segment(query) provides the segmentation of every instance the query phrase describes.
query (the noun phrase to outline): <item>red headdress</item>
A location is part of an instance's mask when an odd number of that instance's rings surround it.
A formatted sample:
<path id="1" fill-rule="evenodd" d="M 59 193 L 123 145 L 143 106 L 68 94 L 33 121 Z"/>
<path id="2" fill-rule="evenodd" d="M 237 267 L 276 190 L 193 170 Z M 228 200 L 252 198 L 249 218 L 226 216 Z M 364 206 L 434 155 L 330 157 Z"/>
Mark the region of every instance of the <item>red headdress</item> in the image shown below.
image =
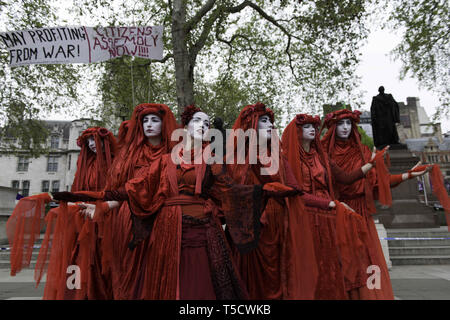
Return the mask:
<path id="1" fill-rule="evenodd" d="M 120 125 L 118 132 L 118 144 L 120 148 L 125 142 L 126 135 L 128 131 L 130 120 L 124 120 Z"/>
<path id="2" fill-rule="evenodd" d="M 195 113 L 200 112 L 202 112 L 200 108 L 193 106 L 195 105 L 190 105 L 185 107 L 182 114 L 181 115 L 181 122 L 183 126 L 186 126 L 190 121 Z"/>
<path id="3" fill-rule="evenodd" d="M 120 187 L 125 182 L 132 177 L 134 167 L 137 166 L 139 161 L 145 161 L 141 158 L 146 157 L 142 153 L 144 145 L 155 149 L 150 158 L 169 152 L 176 142 L 171 142 L 171 133 L 178 127 L 174 115 L 168 106 L 163 104 L 144 103 L 136 106 L 132 114 L 131 119 L 127 122 L 122 124 L 122 132 L 118 134 L 121 136 L 121 146 L 119 155 L 115 160 L 112 168 L 110 172 L 110 177 L 108 181 L 107 188 L 112 189 Z M 154 114 L 162 118 L 161 143 L 159 146 L 151 146 L 145 136 L 142 123 L 143 117 L 148 114 Z"/>
<path id="4" fill-rule="evenodd" d="M 357 124 L 360 120 L 360 114 L 362 113 L 357 110 L 353 111 L 343 109 L 327 114 L 324 121 L 324 123 L 321 132 L 325 126 L 328 130 L 325 135 L 322 139 L 322 144 L 327 152 L 331 154 L 334 152 L 336 136 L 335 132 L 337 123 L 343 119 L 350 119 L 352 123 L 352 131 L 349 138 L 352 143 L 356 143 L 359 147 L 361 151 L 362 158 L 364 154 L 362 147 L 360 139 L 360 135 L 358 131 Z"/>
<path id="5" fill-rule="evenodd" d="M 251 129 L 257 130 L 259 118 L 264 115 L 268 115 L 272 123 L 274 122 L 274 114 L 272 110 L 266 107 L 263 103 L 257 102 L 256 104 L 250 105 L 245 106 L 241 111 L 232 128 L 234 132 L 234 130 L 242 129 L 244 131 Z M 236 164 L 237 151 L 237 137 L 228 140 L 228 145 L 233 144 L 233 151 L 231 156 L 234 156 L 234 164 L 227 166 L 231 173 L 234 179 L 238 177 L 243 180 L 240 182 L 243 183 L 249 166 L 249 154 L 248 145 L 258 146 L 257 138 L 255 134 L 251 134 L 245 151 L 246 153 L 246 159 L 245 164 Z M 228 146 L 227 149 L 232 147 Z"/>
<path id="6" fill-rule="evenodd" d="M 303 185 L 303 176 L 301 162 L 302 160 L 306 165 L 310 165 L 306 159 L 306 150 L 305 152 L 302 146 L 303 134 L 302 126 L 305 124 L 313 124 L 316 130 L 316 134 L 314 139 L 311 144 L 311 149 L 315 149 L 319 156 L 320 161 L 326 170 L 330 195 L 334 200 L 334 192 L 331 177 L 332 179 L 331 171 L 329 165 L 328 156 L 323 149 L 319 139 L 319 127 L 321 122 L 319 117 L 306 114 L 298 114 L 288 125 L 284 131 L 282 136 L 283 152 L 291 166 L 291 167 L 300 186 Z"/>
<path id="7" fill-rule="evenodd" d="M 81 149 L 77 162 L 77 169 L 71 190 L 73 192 L 83 190 L 91 191 L 93 187 L 89 182 L 89 179 L 95 178 L 95 186 L 93 191 L 98 191 L 103 189 L 106 183 L 106 173 L 112 163 L 112 159 L 117 149 L 116 139 L 112 133 L 106 129 L 101 127 L 93 127 L 85 130 L 77 140 L 77 144 Z M 95 153 L 88 148 L 88 139 L 93 136 L 96 146 L 97 152 Z M 97 172 L 87 172 L 88 164 L 95 159 L 96 163 Z"/>
<path id="8" fill-rule="evenodd" d="M 352 129 L 348 141 L 348 146 L 357 150 L 361 160 L 360 165 L 363 165 L 367 159 L 365 159 L 363 146 L 357 124 L 360 120 L 361 113 L 357 110 L 353 111 L 343 109 L 328 114 L 325 118 L 324 125 L 328 130 L 322 139 L 322 144 L 329 155 L 333 155 L 337 152 L 336 149 L 336 127 L 338 122 L 343 119 L 350 119 L 352 124 Z M 384 204 L 390 204 L 392 200 L 390 191 L 388 170 L 383 163 L 377 163 L 377 167 L 379 200 Z M 374 205 L 372 189 L 376 178 L 370 171 L 364 180 L 364 190 L 367 200 L 367 205 L 371 213 L 375 213 L 376 209 Z M 352 161 L 351 157 L 354 157 L 354 153 L 350 151 L 345 153 L 345 156 L 349 157 L 348 162 Z"/>

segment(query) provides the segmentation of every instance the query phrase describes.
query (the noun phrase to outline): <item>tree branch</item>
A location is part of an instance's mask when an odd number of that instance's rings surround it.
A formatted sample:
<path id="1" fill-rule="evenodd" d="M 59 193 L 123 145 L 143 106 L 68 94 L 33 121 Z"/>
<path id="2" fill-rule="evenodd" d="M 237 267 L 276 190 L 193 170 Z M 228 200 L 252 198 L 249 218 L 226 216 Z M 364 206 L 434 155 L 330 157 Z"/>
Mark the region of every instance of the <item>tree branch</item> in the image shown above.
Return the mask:
<path id="1" fill-rule="evenodd" d="M 203 6 L 197 13 L 197 14 L 188 21 L 185 25 L 186 34 L 190 32 L 201 20 L 213 7 L 216 1 L 217 0 L 208 0 Z"/>
<path id="2" fill-rule="evenodd" d="M 270 22 L 284 33 L 288 38 L 287 46 L 286 47 L 285 52 L 287 55 L 289 60 L 289 64 L 292 74 L 297 81 L 298 79 L 294 71 L 293 62 L 291 54 L 289 50 L 291 45 L 291 39 L 294 38 L 300 40 L 299 38 L 291 34 L 285 27 L 278 23 L 276 19 L 269 15 L 260 7 L 256 4 L 250 1 L 246 0 L 237 6 L 227 8 L 226 11 L 232 13 L 236 13 L 241 11 L 247 7 L 250 7 L 258 13 L 263 18 Z"/>
<path id="3" fill-rule="evenodd" d="M 196 58 L 199 52 L 204 46 L 207 39 L 215 22 L 220 16 L 221 13 L 223 12 L 221 8 L 216 8 L 206 21 L 203 28 L 202 32 L 199 38 L 195 44 L 192 47 L 189 53 L 192 65 L 196 64 L 195 63 Z"/>

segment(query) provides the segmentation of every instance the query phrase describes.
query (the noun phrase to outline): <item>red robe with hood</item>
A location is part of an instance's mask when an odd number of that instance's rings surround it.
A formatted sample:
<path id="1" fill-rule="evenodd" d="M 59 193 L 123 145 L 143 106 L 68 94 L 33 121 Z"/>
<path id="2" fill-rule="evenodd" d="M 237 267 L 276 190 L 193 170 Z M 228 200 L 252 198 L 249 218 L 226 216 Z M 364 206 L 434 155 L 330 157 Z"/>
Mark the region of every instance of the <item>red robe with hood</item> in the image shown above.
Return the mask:
<path id="1" fill-rule="evenodd" d="M 106 190 L 123 189 L 127 180 L 143 177 L 147 174 L 151 164 L 170 151 L 173 144 L 170 139 L 173 130 L 177 128 L 175 117 L 168 106 L 161 104 L 152 104 L 147 103 L 136 106 L 130 120 L 121 125 L 120 137 L 120 151 L 114 162 L 110 171 Z M 129 246 L 133 239 L 133 228 L 142 228 L 140 221 L 135 219 L 131 213 L 128 201 L 122 201 L 119 207 L 104 214 L 100 213 L 96 218 L 107 221 L 108 230 L 106 242 L 108 247 L 103 258 L 103 273 L 108 274 L 110 279 L 114 299 L 119 300 L 140 298 L 142 289 L 141 280 L 143 273 L 142 261 L 147 255 L 148 241 L 140 243 L 131 250 Z M 146 138 L 143 129 L 142 118 L 148 114 L 155 114 L 162 119 L 161 144 L 155 146 L 151 145 Z"/>
<path id="2" fill-rule="evenodd" d="M 376 213 L 374 198 L 378 195 L 374 192 L 377 188 L 377 175 L 375 170 L 371 170 L 364 178 L 349 185 L 345 185 L 340 183 L 335 183 L 335 188 L 338 199 L 346 203 L 362 216 L 365 222 L 369 235 L 365 244 L 368 252 L 370 260 L 367 266 L 371 265 L 375 265 L 379 267 L 381 271 L 380 275 L 381 285 L 379 289 L 369 289 L 365 286 L 349 291 L 349 297 L 352 299 L 388 299 L 392 300 L 394 298 L 389 273 L 380 242 L 374 221 L 371 215 Z M 360 167 L 371 160 L 372 153 L 367 146 L 362 144 L 360 140 L 360 135 L 357 129 L 357 124 L 359 121 L 359 111 L 352 112 L 348 110 L 340 110 L 327 116 L 325 124 L 329 129 L 322 140 L 322 144 L 329 155 L 342 170 L 349 171 L 356 167 Z M 352 123 L 352 131 L 348 140 L 344 140 L 336 139 L 336 125 L 339 120 L 349 118 Z"/>
<path id="3" fill-rule="evenodd" d="M 103 226 L 82 217 L 77 206 L 62 204 L 57 208 L 50 210 L 45 218 L 46 230 L 37 261 L 35 271 L 35 279 L 38 285 L 43 275 L 47 272 L 46 284 L 43 299 L 103 299 L 108 298 L 107 280 L 102 277 L 100 264 L 101 246 L 104 231 Z M 81 149 L 77 164 L 77 169 L 72 186 L 72 191 L 85 190 L 98 191 L 103 189 L 105 185 L 106 173 L 111 164 L 116 148 L 115 137 L 106 128 L 93 127 L 84 131 L 77 141 Z M 80 268 L 82 289 L 68 291 L 66 281 L 68 276 L 66 268 L 70 265 L 76 265 Z M 37 205 L 31 219 L 44 219 L 43 207 Z M 89 149 L 87 139 L 93 136 L 99 154 L 95 153 Z M 18 204 L 11 218 L 18 216 L 22 204 Z M 32 197 L 45 197 L 47 203 L 51 200 L 47 193 Z M 22 233 L 16 232 L 16 237 L 20 237 Z M 40 229 L 35 229 L 36 233 L 39 234 Z M 15 258 L 13 253 L 11 262 Z M 12 263 L 12 272 L 15 268 Z"/>
<path id="4" fill-rule="evenodd" d="M 334 199 L 333 180 L 348 184 L 362 177 L 363 173 L 359 168 L 349 173 L 344 172 L 335 165 L 322 150 L 318 136 L 318 126 L 321 120 L 317 117 L 300 114 L 288 125 L 283 134 L 282 140 L 284 148 L 283 152 L 289 163 L 302 190 L 324 199 L 322 208 L 306 206 L 309 222 L 312 228 L 316 257 L 319 268 L 319 276 L 314 299 L 347 299 L 346 286 L 362 286 L 366 277 L 362 265 L 367 259 L 367 253 L 361 250 L 361 238 L 365 237 L 365 231 L 361 229 L 362 222 L 359 216 L 346 209 L 336 200 L 337 208 L 331 210 L 328 206 L 329 202 Z M 310 151 L 306 152 L 302 146 L 302 124 L 311 123 L 316 127 L 316 136 L 310 147 Z M 359 231 L 351 232 L 358 229 Z"/>
<path id="5" fill-rule="evenodd" d="M 317 199 L 310 197 L 293 196 L 288 198 L 270 198 L 260 219 L 261 227 L 260 239 L 256 248 L 250 252 L 243 254 L 236 250 L 234 255 L 241 275 L 247 286 L 251 299 L 313 299 L 318 273 L 315 261 L 313 240 L 308 220 L 306 216 L 303 201 L 317 206 Z M 280 155 L 275 161 L 278 162 L 278 171 L 268 175 L 261 175 L 262 165 L 258 158 L 258 163 L 250 165 L 247 147 L 246 164 L 229 164 L 228 169 L 231 175 L 238 184 L 253 185 L 275 182 L 282 183 L 295 189 L 299 189 L 297 182 L 285 158 Z M 245 130 L 252 129 L 256 130 L 260 116 L 268 115 L 273 123 L 274 119 L 272 111 L 260 103 L 253 105 L 246 106 L 241 112 L 233 127 L 234 130 L 240 129 Z M 250 144 L 257 145 L 257 135 L 251 135 L 249 139 Z M 235 138 L 228 143 L 234 143 L 234 152 L 238 153 Z"/>

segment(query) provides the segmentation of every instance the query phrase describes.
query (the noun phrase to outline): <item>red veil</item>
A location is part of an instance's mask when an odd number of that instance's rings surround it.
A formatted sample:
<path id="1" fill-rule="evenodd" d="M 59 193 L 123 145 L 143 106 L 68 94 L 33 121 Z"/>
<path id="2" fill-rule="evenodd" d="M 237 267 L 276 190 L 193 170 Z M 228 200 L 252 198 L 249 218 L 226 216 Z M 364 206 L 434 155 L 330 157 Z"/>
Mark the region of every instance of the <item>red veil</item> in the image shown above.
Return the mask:
<path id="1" fill-rule="evenodd" d="M 360 112 L 356 110 L 352 112 L 351 110 L 342 109 L 329 114 L 326 117 L 322 129 L 327 126 L 328 130 L 322 139 L 322 144 L 329 155 L 333 155 L 337 152 L 336 147 L 336 126 L 339 121 L 347 118 L 351 120 L 352 124 L 352 131 L 349 138 L 349 144 L 359 151 L 359 156 L 362 162 L 360 166 L 371 159 L 366 159 L 371 153 L 371 151 L 364 147 L 361 142 L 360 135 L 357 124 L 360 120 Z M 375 214 L 376 210 L 373 199 L 373 186 L 378 185 L 378 198 L 381 203 L 385 205 L 391 205 L 392 200 L 389 182 L 389 173 L 385 164 L 384 161 L 376 161 L 376 170 L 377 176 L 374 175 L 373 172 L 369 172 L 363 182 L 364 186 L 364 191 L 367 201 L 367 206 L 371 214 Z M 348 150 L 345 155 L 350 163 L 354 154 Z"/>
<path id="2" fill-rule="evenodd" d="M 112 163 L 112 159 L 116 152 L 117 148 L 116 140 L 113 134 L 105 128 L 93 127 L 85 130 L 77 140 L 77 144 L 81 149 L 77 162 L 77 169 L 71 190 L 72 192 L 79 191 L 102 191 L 106 183 L 106 174 Z M 93 137 L 97 148 L 97 154 L 90 150 L 88 146 L 88 138 Z M 88 170 L 89 166 L 94 160 L 97 171 L 93 172 Z M 102 150 L 104 152 L 98 152 Z"/>
<path id="3" fill-rule="evenodd" d="M 297 180 L 301 187 L 303 184 L 303 175 L 301 163 L 302 160 L 309 168 L 310 164 L 306 159 L 305 152 L 302 147 L 303 132 L 301 126 L 304 124 L 310 123 L 314 125 L 316 132 L 315 138 L 311 144 L 311 148 L 315 148 L 319 156 L 319 160 L 326 170 L 327 180 L 329 188 L 329 192 L 332 199 L 335 199 L 332 181 L 332 175 L 327 156 L 321 145 L 319 138 L 319 132 L 320 118 L 317 116 L 314 117 L 306 114 L 298 114 L 288 125 L 284 131 L 282 136 L 283 146 L 283 152 L 291 166 Z"/>
<path id="4" fill-rule="evenodd" d="M 315 262 L 313 241 L 302 200 L 297 196 L 282 199 L 282 207 L 275 204 L 276 200 L 270 198 L 266 208 L 266 216 L 262 218 L 275 225 L 281 225 L 281 234 L 279 239 L 281 247 L 281 254 L 273 267 L 279 269 L 281 280 L 281 299 L 313 299 L 318 272 Z M 271 161 L 278 161 L 279 171 L 274 176 L 258 176 L 259 165 L 250 165 L 249 160 L 249 147 L 258 145 L 256 134 L 251 134 L 247 140 L 245 164 L 236 164 L 236 158 L 234 164 L 227 164 L 229 173 L 238 183 L 253 184 L 261 184 L 265 182 L 280 182 L 287 185 L 292 184 L 298 187 L 295 179 L 287 168 L 288 164 L 280 154 L 279 158 Z M 264 115 L 268 115 L 272 123 L 274 122 L 274 113 L 263 104 L 259 102 L 253 105 L 247 105 L 240 113 L 233 126 L 233 130 L 241 129 L 245 131 L 251 129 L 257 130 L 259 118 Z M 258 272 L 257 268 L 264 268 L 264 264 L 258 265 L 258 256 L 252 263 L 251 254 L 266 256 L 265 261 L 271 261 L 270 246 L 266 249 L 262 244 L 257 247 L 257 252 L 248 253 L 248 262 L 246 257 L 236 256 L 248 265 L 250 276 L 243 274 L 243 278 L 256 279 L 252 275 Z M 236 143 L 238 138 L 234 137 L 233 139 L 229 139 L 228 144 L 233 143 L 234 145 L 232 156 L 236 157 L 238 152 Z M 259 292 L 258 298 L 271 298 Z M 267 230 L 273 230 L 274 226 L 267 225 Z M 268 212 L 273 209 L 278 212 Z M 227 157 L 231 156 L 227 151 Z M 258 273 L 263 274 L 264 270 Z M 261 232 L 271 232 L 263 230 Z M 251 287 L 248 292 L 252 292 Z M 252 171 L 256 174 L 251 175 Z"/>
<path id="5" fill-rule="evenodd" d="M 31 257 L 31 251 L 33 247 L 35 239 L 39 236 L 41 229 L 44 224 L 44 217 L 47 224 L 47 229 L 36 265 L 35 274 L 35 278 L 38 284 L 47 266 L 49 256 L 50 238 L 59 224 L 60 236 L 62 236 L 62 232 L 68 233 L 64 226 L 55 222 L 57 209 L 51 210 L 45 218 L 44 211 L 45 207 L 44 204 L 51 201 L 50 196 L 46 193 L 21 199 L 15 208 L 11 216 L 8 220 L 6 227 L 11 247 L 10 262 L 11 260 L 11 274 L 14 275 L 21 270 L 22 267 L 29 265 Z M 105 181 L 106 171 L 111 163 L 112 156 L 116 149 L 115 139 L 111 132 L 104 128 L 94 127 L 84 131 L 77 141 L 78 145 L 82 148 L 77 163 L 77 169 L 72 187 L 72 191 L 81 190 L 98 190 L 104 187 Z M 98 157 L 89 149 L 86 140 L 93 135 L 97 146 L 104 145 L 104 152 L 99 152 Z M 56 247 L 61 246 L 62 242 L 61 238 L 53 240 L 53 251 L 57 251 Z M 96 169 L 95 172 L 87 169 L 89 163 L 91 167 Z M 97 150 L 101 151 L 102 147 L 97 147 Z"/>
<path id="6" fill-rule="evenodd" d="M 97 226 L 80 215 L 78 206 L 68 206 L 67 203 L 61 202 L 59 207 L 49 211 L 46 218 L 47 228 L 38 258 L 35 270 L 35 278 L 38 285 L 47 268 L 47 280 L 43 299 L 63 299 L 65 294 L 67 271 L 67 265 L 72 261 L 74 249 L 78 247 L 79 251 L 76 256 L 76 261 L 82 271 L 82 290 L 74 290 L 78 296 L 83 298 L 87 295 L 92 298 L 90 290 L 86 284 L 92 272 L 91 266 L 94 262 L 93 256 L 97 251 L 97 241 L 103 238 L 103 225 L 98 225 L 98 231 L 95 230 Z M 85 129 L 77 140 L 77 144 L 81 149 L 77 162 L 77 169 L 71 189 L 72 192 L 84 190 L 89 191 L 102 191 L 106 183 L 107 170 L 111 167 L 114 155 L 117 151 L 117 144 L 114 135 L 107 129 L 99 127 Z M 89 137 L 94 137 L 97 152 L 95 154 L 88 146 Z"/>
<path id="7" fill-rule="evenodd" d="M 376 163 L 377 172 L 370 170 L 363 179 L 355 182 L 350 185 L 336 184 L 336 188 L 339 193 L 339 198 L 347 202 L 354 209 L 363 216 L 367 230 L 368 237 L 364 237 L 365 233 L 360 232 L 362 241 L 366 246 L 369 254 L 370 264 L 377 265 L 381 268 L 381 277 L 382 281 L 381 290 L 368 290 L 365 286 L 350 294 L 351 298 L 364 299 L 393 299 L 392 286 L 390 281 L 389 274 L 374 222 L 370 215 L 376 213 L 373 196 L 373 189 L 378 183 L 379 197 L 386 205 L 386 199 L 391 199 L 389 181 L 390 177 L 383 159 L 379 159 Z M 348 171 L 361 166 L 369 160 L 372 154 L 371 150 L 366 146 L 361 143 L 360 136 L 357 125 L 360 115 L 359 111 L 350 111 L 344 109 L 328 114 L 323 125 L 329 129 L 321 141 L 328 153 L 343 170 Z M 343 119 L 350 119 L 352 124 L 352 129 L 348 140 L 344 141 L 336 139 L 336 127 L 338 122 Z"/>
<path id="8" fill-rule="evenodd" d="M 175 142 L 170 141 L 172 132 L 178 127 L 175 117 L 169 107 L 164 104 L 144 103 L 136 106 L 129 120 L 122 122 L 119 131 L 119 151 L 108 174 L 108 179 L 105 190 L 119 190 L 124 188 L 126 182 L 131 179 L 145 176 L 149 171 L 151 165 L 165 154 L 169 153 Z M 137 247 L 133 250 L 129 250 L 128 246 L 136 230 L 147 230 L 148 226 L 141 219 L 137 219 L 131 214 L 128 203 L 124 202 L 120 207 L 103 215 L 96 213 L 96 219 L 104 220 L 105 227 L 110 229 L 105 235 L 102 259 L 102 272 L 111 275 L 114 295 L 114 299 L 121 299 L 129 297 L 133 286 L 138 284 L 135 280 L 135 275 L 139 274 L 140 262 L 135 263 L 132 261 L 141 261 L 146 253 L 144 245 Z M 161 143 L 156 146 L 149 143 L 143 130 L 142 120 L 144 116 L 150 114 L 154 114 L 160 117 L 162 121 L 161 136 Z"/>
<path id="9" fill-rule="evenodd" d="M 136 106 L 130 120 L 125 121 L 121 124 L 119 132 L 120 146 L 120 150 L 115 160 L 109 173 L 109 178 L 106 185 L 106 190 L 112 190 L 117 189 L 125 184 L 125 182 L 133 177 L 135 166 L 146 165 L 151 161 L 170 151 L 176 143 L 170 140 L 172 132 L 178 127 L 174 115 L 168 106 L 163 104 L 144 103 Z M 142 118 L 148 114 L 157 114 L 162 120 L 162 130 L 161 134 L 162 140 L 159 146 L 153 147 L 149 144 L 144 134 L 142 126 Z"/>
<path id="10" fill-rule="evenodd" d="M 282 137 L 283 145 L 283 153 L 287 158 L 298 181 L 301 187 L 304 185 L 303 177 L 310 175 L 303 171 L 303 165 L 309 168 L 309 172 L 313 175 L 317 172 L 314 167 L 314 164 L 302 146 L 303 134 L 302 125 L 307 124 L 312 124 L 316 130 L 316 134 L 314 139 L 311 143 L 311 150 L 315 149 L 318 155 L 318 159 L 325 170 L 325 180 L 329 195 L 335 202 L 337 207 L 335 231 L 333 226 L 329 231 L 320 231 L 323 232 L 331 232 L 330 235 L 320 234 L 318 239 L 322 238 L 335 237 L 332 235 L 336 231 L 336 239 L 330 241 L 335 241 L 336 245 L 336 249 L 329 247 L 325 252 L 320 251 L 320 259 L 325 260 L 332 254 L 336 259 L 336 250 L 339 254 L 339 259 L 343 274 L 347 280 L 353 284 L 357 282 L 358 275 L 365 272 L 361 267 L 364 257 L 359 255 L 364 245 L 361 241 L 357 230 L 361 226 L 362 218 L 347 209 L 336 200 L 335 191 L 333 187 L 333 180 L 334 168 L 332 172 L 327 152 L 324 151 L 319 139 L 319 132 L 320 118 L 317 116 L 314 117 L 306 114 L 298 114 L 289 124 L 285 130 Z M 334 284 L 326 283 L 320 280 L 321 292 L 327 292 L 324 288 L 329 286 L 333 288 Z M 314 183 L 312 183 L 312 193 L 316 195 Z M 319 277 L 326 279 L 322 273 Z M 342 290 L 337 286 L 334 290 Z M 336 297 L 332 293 L 329 298 Z M 337 268 L 336 264 L 331 268 Z M 335 281 L 339 281 L 336 277 Z"/>

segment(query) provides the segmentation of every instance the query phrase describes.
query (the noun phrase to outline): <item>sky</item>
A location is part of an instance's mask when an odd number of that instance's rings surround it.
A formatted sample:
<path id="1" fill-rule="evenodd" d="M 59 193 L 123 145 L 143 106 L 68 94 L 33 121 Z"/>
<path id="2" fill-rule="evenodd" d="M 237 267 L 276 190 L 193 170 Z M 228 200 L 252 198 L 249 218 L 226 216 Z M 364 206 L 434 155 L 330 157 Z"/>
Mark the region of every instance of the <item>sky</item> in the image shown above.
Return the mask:
<path id="1" fill-rule="evenodd" d="M 378 86 L 384 85 L 386 93 L 391 93 L 396 101 L 406 103 L 406 97 L 418 97 L 420 100 L 420 104 L 425 110 L 431 120 L 431 118 L 439 104 L 439 100 L 436 94 L 424 89 L 420 89 L 416 80 L 407 76 L 404 80 L 399 80 L 401 66 L 401 62 L 393 60 L 389 54 L 396 45 L 400 42 L 401 38 L 397 34 L 387 31 L 377 30 L 372 32 L 369 36 L 367 44 L 362 48 L 362 61 L 357 71 L 358 75 L 362 77 L 362 80 L 360 88 L 365 91 L 364 98 L 365 103 L 363 109 L 370 110 L 370 106 L 372 97 L 378 94 Z M 443 118 L 440 120 L 443 133 L 450 131 L 450 118 Z"/>

